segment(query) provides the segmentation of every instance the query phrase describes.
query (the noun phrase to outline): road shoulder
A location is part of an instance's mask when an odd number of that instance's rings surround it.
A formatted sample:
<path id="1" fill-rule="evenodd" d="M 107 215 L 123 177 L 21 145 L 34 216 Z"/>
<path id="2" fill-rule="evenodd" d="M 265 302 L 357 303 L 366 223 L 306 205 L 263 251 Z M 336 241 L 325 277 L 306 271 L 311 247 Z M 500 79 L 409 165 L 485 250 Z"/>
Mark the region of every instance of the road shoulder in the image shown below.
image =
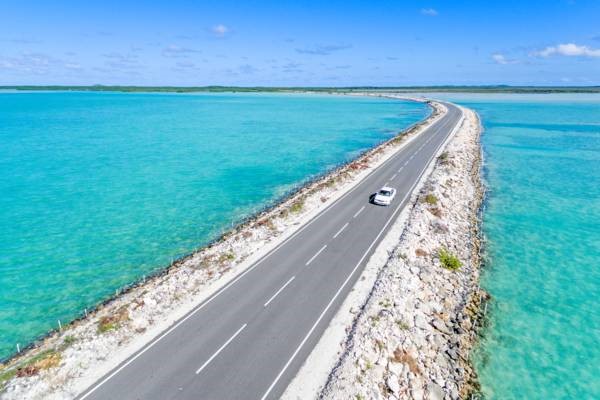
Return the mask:
<path id="1" fill-rule="evenodd" d="M 446 394 L 451 398 L 462 396 L 476 388 L 476 377 L 468 361 L 468 354 L 476 338 L 476 330 L 473 326 L 478 319 L 478 307 L 482 294 L 478 286 L 479 270 L 479 237 L 477 216 L 482 195 L 479 173 L 480 164 L 479 121 L 475 113 L 464 108 L 465 120 L 440 150 L 413 192 L 411 199 L 371 258 L 350 294 L 284 394 L 283 399 L 337 398 L 443 398 Z M 441 267 L 438 253 L 443 248 L 459 258 L 463 265 L 458 271 L 450 271 Z"/>

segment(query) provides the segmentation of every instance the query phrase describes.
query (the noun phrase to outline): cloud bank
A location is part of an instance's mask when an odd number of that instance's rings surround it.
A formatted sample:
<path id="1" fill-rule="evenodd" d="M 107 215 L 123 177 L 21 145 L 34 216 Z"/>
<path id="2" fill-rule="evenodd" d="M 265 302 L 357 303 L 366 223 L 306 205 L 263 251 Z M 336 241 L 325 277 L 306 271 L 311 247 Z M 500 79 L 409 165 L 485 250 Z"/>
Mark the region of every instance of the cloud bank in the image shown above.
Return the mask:
<path id="1" fill-rule="evenodd" d="M 545 57 L 549 57 L 554 55 L 558 55 L 570 57 L 600 57 L 600 49 L 596 49 L 583 45 L 579 45 L 572 43 L 568 43 L 566 44 L 561 44 L 554 46 L 549 46 L 542 50 L 536 51 L 532 53 L 534 56 Z"/>
<path id="2" fill-rule="evenodd" d="M 428 16 L 436 16 L 439 14 L 437 10 L 433 8 L 425 8 L 421 9 L 421 14 Z"/>

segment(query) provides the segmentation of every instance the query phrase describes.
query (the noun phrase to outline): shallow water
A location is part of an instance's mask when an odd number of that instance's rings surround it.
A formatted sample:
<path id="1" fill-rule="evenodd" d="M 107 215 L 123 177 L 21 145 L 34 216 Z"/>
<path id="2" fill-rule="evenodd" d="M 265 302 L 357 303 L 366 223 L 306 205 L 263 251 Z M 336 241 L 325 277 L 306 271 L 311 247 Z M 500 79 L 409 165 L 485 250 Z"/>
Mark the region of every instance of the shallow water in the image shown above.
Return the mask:
<path id="1" fill-rule="evenodd" d="M 57 320 L 68 321 L 125 285 L 212 240 L 236 222 L 277 199 L 315 174 L 322 173 L 427 116 L 430 110 L 422 104 L 385 99 L 307 95 L 60 93 L 0 93 L 0 316 L 0 359 L 15 351 L 16 342 L 22 346 L 57 325 Z"/>
<path id="2" fill-rule="evenodd" d="M 489 189 L 484 218 L 484 230 L 487 240 L 487 265 L 481 283 L 494 297 L 489 309 L 490 323 L 476 357 L 476 364 L 486 398 L 492 399 L 600 399 L 600 308 L 598 304 L 600 283 L 600 95 L 466 95 L 440 95 L 472 108 L 480 114 L 485 129 L 482 139 L 485 156 L 485 175 Z"/>

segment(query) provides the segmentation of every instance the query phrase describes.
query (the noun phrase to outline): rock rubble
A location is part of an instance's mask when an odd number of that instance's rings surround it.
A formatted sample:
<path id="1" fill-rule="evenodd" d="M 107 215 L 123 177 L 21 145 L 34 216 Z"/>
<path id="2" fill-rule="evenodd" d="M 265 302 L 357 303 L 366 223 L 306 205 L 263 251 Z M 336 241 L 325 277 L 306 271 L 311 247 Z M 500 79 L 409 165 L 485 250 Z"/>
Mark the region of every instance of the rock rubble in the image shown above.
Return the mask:
<path id="1" fill-rule="evenodd" d="M 481 316 L 479 303 L 488 296 L 479 288 L 479 226 L 478 215 L 483 193 L 479 173 L 481 161 L 479 120 L 473 111 L 465 109 L 465 120 L 437 161 L 432 173 L 427 179 L 409 216 L 406 227 L 394 252 L 379 274 L 372 292 L 350 327 L 342 355 L 320 395 L 321 399 L 456 399 L 465 398 L 478 389 L 476 375 L 470 363 L 470 352 L 477 338 L 477 325 Z M 442 249 L 458 258 L 462 265 L 456 270 L 448 269 L 440 259 L 439 254 Z"/>

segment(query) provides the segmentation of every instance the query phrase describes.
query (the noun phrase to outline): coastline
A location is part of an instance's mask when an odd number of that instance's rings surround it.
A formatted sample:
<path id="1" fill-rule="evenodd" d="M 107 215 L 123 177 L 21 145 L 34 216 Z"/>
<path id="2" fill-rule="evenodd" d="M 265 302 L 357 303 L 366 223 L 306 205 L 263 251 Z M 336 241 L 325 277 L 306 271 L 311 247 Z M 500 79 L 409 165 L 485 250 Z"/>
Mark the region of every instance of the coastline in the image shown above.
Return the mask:
<path id="1" fill-rule="evenodd" d="M 480 392 L 477 376 L 471 363 L 470 352 L 477 341 L 482 318 L 481 303 L 489 297 L 479 286 L 479 275 L 481 247 L 480 234 L 480 214 L 484 192 L 481 174 L 482 156 L 479 141 L 481 125 L 474 111 L 463 109 L 467 116 L 467 126 L 459 130 L 447 144 L 414 200 L 405 225 L 396 236 L 395 247 L 388 259 L 378 264 L 379 270 L 371 291 L 349 305 L 345 304 L 339 312 L 348 314 L 344 325 L 346 333 L 343 343 L 328 343 L 338 352 L 336 363 L 320 387 L 313 381 L 319 377 L 302 375 L 303 371 L 315 366 L 317 360 L 307 360 L 299 375 L 300 382 L 293 382 L 285 398 L 300 398 L 298 387 L 310 385 L 319 387 L 317 394 L 303 393 L 304 397 L 315 397 L 323 399 L 350 398 L 396 399 L 400 398 L 459 399 Z M 443 268 L 440 255 L 441 248 L 456 256 L 463 265 L 455 270 Z"/>
<path id="2" fill-rule="evenodd" d="M 440 103 L 430 102 L 434 110 L 429 117 L 361 155 L 354 160 L 307 184 L 269 209 L 235 228 L 211 244 L 175 262 L 162 272 L 108 300 L 84 318 L 75 321 L 58 332 L 53 332 L 34 346 L 8 362 L 4 368 L 0 367 L 0 375 L 8 376 L 2 398 L 69 398 L 73 397 L 185 315 L 204 299 L 219 290 L 257 260 L 295 232 L 302 225 L 328 206 L 398 150 L 416 134 L 439 118 L 444 111 Z"/>

